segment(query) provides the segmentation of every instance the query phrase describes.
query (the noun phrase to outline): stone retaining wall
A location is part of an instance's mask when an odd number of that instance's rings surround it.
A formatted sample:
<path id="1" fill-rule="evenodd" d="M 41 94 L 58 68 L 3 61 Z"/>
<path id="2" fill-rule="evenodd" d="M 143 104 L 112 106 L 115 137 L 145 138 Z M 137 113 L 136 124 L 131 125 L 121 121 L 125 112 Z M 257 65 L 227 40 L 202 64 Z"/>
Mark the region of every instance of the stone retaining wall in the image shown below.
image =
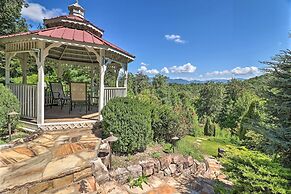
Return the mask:
<path id="1" fill-rule="evenodd" d="M 163 157 L 157 159 L 151 158 L 147 160 L 138 162 L 139 164 L 129 166 L 125 168 L 119 168 L 109 171 L 107 171 L 106 167 L 99 158 L 92 162 L 92 169 L 95 179 L 98 184 L 102 184 L 109 180 L 114 180 L 121 184 L 125 184 L 131 178 L 137 178 L 140 176 L 146 176 L 148 177 L 153 175 L 166 176 L 171 176 L 176 177 L 182 174 L 187 175 L 196 175 L 200 174 L 203 175 L 207 170 L 205 162 L 200 162 L 194 159 L 190 156 L 184 156 L 176 154 L 170 154 Z"/>

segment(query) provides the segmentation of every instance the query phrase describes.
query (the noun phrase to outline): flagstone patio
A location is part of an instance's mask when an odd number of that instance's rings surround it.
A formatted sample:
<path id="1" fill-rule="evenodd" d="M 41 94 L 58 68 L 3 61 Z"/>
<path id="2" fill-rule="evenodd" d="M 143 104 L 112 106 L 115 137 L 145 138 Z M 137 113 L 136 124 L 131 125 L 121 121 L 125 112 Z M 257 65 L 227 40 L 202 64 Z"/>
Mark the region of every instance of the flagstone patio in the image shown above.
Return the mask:
<path id="1" fill-rule="evenodd" d="M 28 193 L 39 193 L 45 190 L 60 188 L 79 180 L 83 177 L 90 176 L 91 171 L 87 169 L 91 168 L 90 161 L 95 158 L 100 144 L 100 139 L 94 135 L 91 129 L 76 129 L 74 130 L 46 132 L 34 140 L 11 148 L 0 151 L 0 193 L 6 192 L 10 193 L 19 192 L 24 194 L 19 189 L 28 191 Z"/>

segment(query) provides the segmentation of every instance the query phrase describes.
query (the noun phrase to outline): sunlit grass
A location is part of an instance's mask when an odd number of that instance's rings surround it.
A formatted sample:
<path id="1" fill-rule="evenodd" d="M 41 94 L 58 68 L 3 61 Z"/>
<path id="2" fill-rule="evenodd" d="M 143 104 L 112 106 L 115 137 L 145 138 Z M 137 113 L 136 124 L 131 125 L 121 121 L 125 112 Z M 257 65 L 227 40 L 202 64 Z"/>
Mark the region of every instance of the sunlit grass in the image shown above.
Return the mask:
<path id="1" fill-rule="evenodd" d="M 205 155 L 212 156 L 216 157 L 218 152 L 218 148 L 223 148 L 231 144 L 228 140 L 220 138 L 212 137 L 200 137 L 186 136 L 177 142 L 176 148 L 176 152 L 180 153 L 184 155 L 189 155 L 196 159 L 202 161 Z"/>

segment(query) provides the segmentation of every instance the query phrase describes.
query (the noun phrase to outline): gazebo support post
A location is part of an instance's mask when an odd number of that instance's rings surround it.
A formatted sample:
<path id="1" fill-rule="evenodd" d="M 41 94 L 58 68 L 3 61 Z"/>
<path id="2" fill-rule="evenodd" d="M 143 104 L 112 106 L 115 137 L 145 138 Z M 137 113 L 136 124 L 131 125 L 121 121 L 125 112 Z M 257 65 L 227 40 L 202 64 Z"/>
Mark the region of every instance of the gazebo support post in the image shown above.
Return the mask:
<path id="1" fill-rule="evenodd" d="M 40 57 L 39 56 L 39 60 L 37 60 L 38 73 L 37 94 L 37 105 L 38 103 L 37 110 L 37 124 L 42 125 L 40 124 L 44 124 L 44 100 L 45 96 L 44 95 L 45 93 L 44 88 L 45 84 L 44 77 L 44 61 L 45 59 L 43 54 L 41 53 L 39 53 Z"/>
<path id="2" fill-rule="evenodd" d="M 123 63 L 123 68 L 125 76 L 124 83 L 124 87 L 126 88 L 126 92 L 125 96 L 127 96 L 127 92 L 128 88 L 127 90 L 128 84 L 128 65 L 126 62 L 124 65 Z"/>
<path id="3" fill-rule="evenodd" d="M 116 86 L 118 89 L 119 85 L 119 77 L 120 67 L 116 65 L 115 67 L 116 75 Z"/>
<path id="4" fill-rule="evenodd" d="M 10 82 L 10 65 L 12 57 L 16 55 L 15 54 L 7 53 L 5 55 L 5 83 L 7 86 Z"/>
<path id="5" fill-rule="evenodd" d="M 105 50 L 104 49 L 100 49 L 100 62 L 99 60 L 100 66 L 100 73 L 99 82 L 100 80 L 99 87 L 99 104 L 98 111 L 100 114 L 104 106 L 104 79 L 107 66 L 106 68 L 105 54 Z"/>
<path id="6" fill-rule="evenodd" d="M 45 47 L 45 43 L 43 42 L 38 42 L 38 49 L 34 50 L 35 51 L 30 52 L 35 58 L 38 70 L 38 74 L 37 93 L 37 125 L 39 125 L 40 126 L 44 124 L 44 114 L 45 94 L 45 82 L 44 77 L 45 79 L 44 70 L 44 65 L 45 59 L 49 53 L 49 50 L 52 48 L 61 46 L 61 43 L 53 43 L 47 47 Z"/>

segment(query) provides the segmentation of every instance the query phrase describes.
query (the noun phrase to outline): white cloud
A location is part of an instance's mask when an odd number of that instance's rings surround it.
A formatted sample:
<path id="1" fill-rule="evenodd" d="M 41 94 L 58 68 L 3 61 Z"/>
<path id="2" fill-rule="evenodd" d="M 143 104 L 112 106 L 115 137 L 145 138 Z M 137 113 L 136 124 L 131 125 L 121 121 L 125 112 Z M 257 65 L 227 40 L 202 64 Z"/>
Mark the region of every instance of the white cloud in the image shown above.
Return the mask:
<path id="1" fill-rule="evenodd" d="M 149 69 L 151 70 L 147 70 L 148 75 L 149 74 L 153 74 L 154 75 L 159 74 L 159 71 L 156 69 Z"/>
<path id="2" fill-rule="evenodd" d="M 162 73 L 168 74 L 170 72 L 167 67 L 163 67 L 161 70 Z"/>
<path id="3" fill-rule="evenodd" d="M 159 74 L 159 71 L 156 69 L 148 69 L 146 66 L 142 65 L 144 63 L 141 63 L 141 66 L 138 70 L 139 73 L 146 74 L 150 74 L 154 75 Z"/>
<path id="4" fill-rule="evenodd" d="M 237 67 L 232 70 L 231 71 L 232 74 L 237 75 L 243 75 L 254 74 L 258 74 L 260 72 L 258 68 L 253 66 L 249 67 L 247 67 L 241 68 L 242 67 Z"/>
<path id="5" fill-rule="evenodd" d="M 50 18 L 65 14 L 62 10 L 57 8 L 51 9 L 50 10 L 41 5 L 37 3 L 29 3 L 28 1 L 28 7 L 23 7 L 23 8 L 21 12 L 22 16 L 32 21 L 37 22 L 43 22 L 41 21 L 45 18 Z"/>
<path id="6" fill-rule="evenodd" d="M 149 66 L 149 64 L 142 62 L 141 61 L 141 66 Z"/>
<path id="7" fill-rule="evenodd" d="M 182 39 L 180 35 L 176 35 L 172 34 L 173 35 L 165 35 L 165 38 L 170 41 L 174 41 L 176 43 L 180 43 L 181 44 L 185 43 L 185 40 Z"/>
<path id="8" fill-rule="evenodd" d="M 208 76 L 212 77 L 219 76 L 217 77 L 224 76 L 241 75 L 241 76 L 248 75 L 256 75 L 260 74 L 260 70 L 256 67 L 253 66 L 249 67 L 237 67 L 231 70 L 215 71 L 206 73 L 205 75 Z"/>
<path id="9" fill-rule="evenodd" d="M 173 66 L 169 68 L 171 73 L 192 73 L 196 71 L 197 67 L 192 65 L 191 63 L 187 63 L 187 64 L 179 66 Z"/>

